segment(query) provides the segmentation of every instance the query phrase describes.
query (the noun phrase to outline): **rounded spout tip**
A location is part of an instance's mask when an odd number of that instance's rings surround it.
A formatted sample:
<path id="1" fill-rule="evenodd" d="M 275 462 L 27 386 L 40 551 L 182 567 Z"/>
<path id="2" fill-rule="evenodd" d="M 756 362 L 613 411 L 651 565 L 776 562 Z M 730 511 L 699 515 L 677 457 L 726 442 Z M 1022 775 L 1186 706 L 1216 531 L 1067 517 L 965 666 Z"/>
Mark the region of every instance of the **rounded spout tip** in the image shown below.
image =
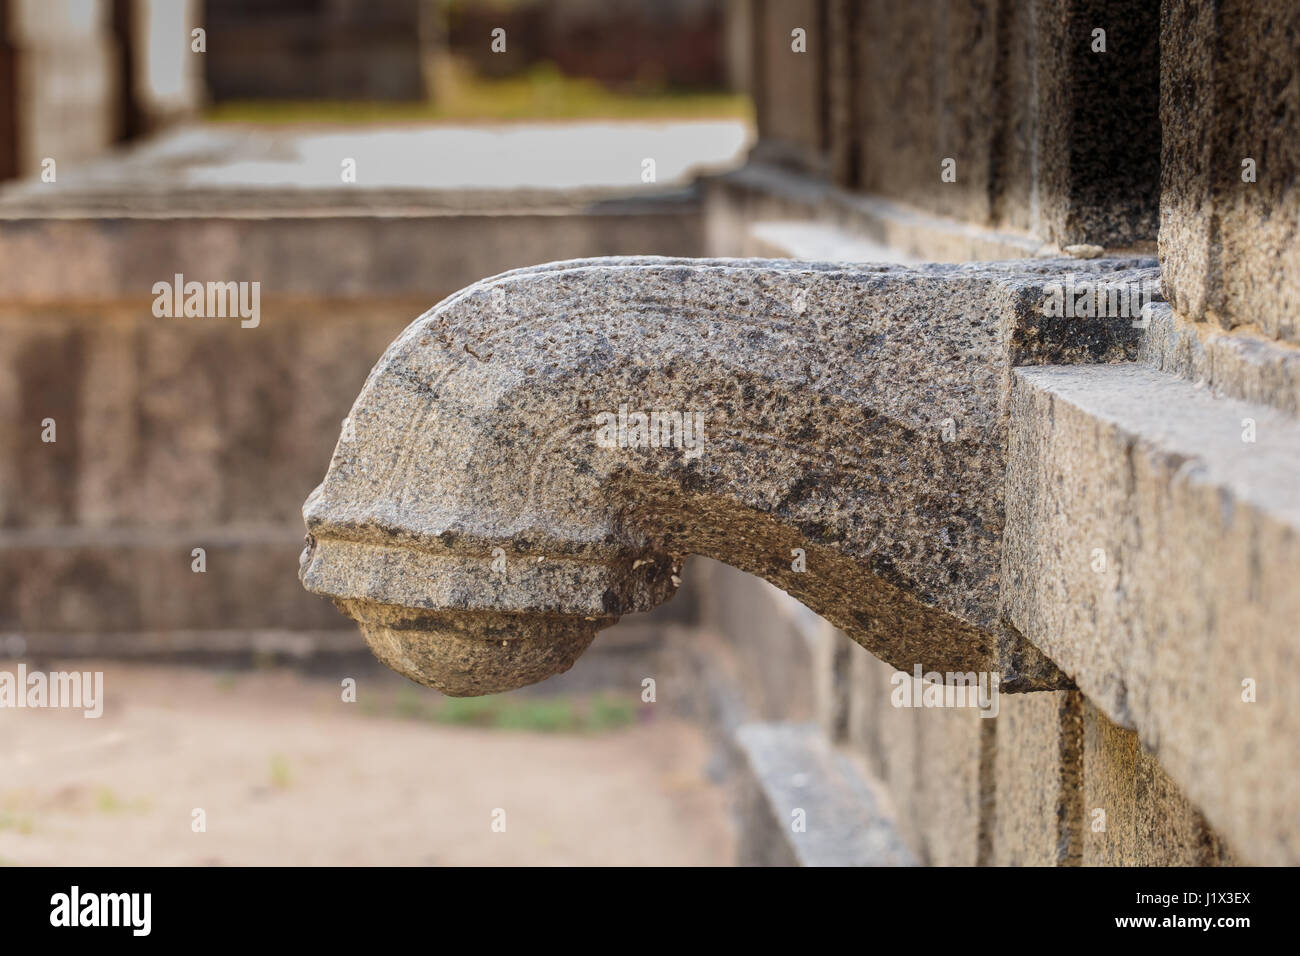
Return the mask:
<path id="1" fill-rule="evenodd" d="M 586 618 L 564 615 L 486 612 L 428 611 L 355 600 L 338 601 L 342 610 L 357 620 L 372 651 L 384 664 L 417 682 L 456 697 L 480 696 L 517 689 L 567 671 L 593 640 L 598 629 L 613 624 L 616 618 Z"/>

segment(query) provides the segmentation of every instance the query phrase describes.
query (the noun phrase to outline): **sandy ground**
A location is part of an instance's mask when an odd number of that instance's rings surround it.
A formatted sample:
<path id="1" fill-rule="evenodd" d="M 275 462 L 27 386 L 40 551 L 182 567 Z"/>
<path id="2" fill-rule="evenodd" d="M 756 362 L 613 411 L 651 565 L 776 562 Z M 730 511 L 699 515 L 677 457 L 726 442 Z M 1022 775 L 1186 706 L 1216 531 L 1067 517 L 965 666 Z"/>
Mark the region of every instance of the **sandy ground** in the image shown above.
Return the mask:
<path id="1" fill-rule="evenodd" d="M 375 709 L 342 701 L 337 683 L 284 670 L 243 672 L 233 676 L 195 669 L 77 662 L 76 669 L 105 671 L 105 710 L 101 719 L 85 719 L 79 711 L 0 709 L 0 863 L 12 865 L 726 865 L 733 861 L 734 838 L 723 791 L 706 775 L 710 749 L 698 729 L 667 717 L 591 734 L 555 734 L 467 728 L 375 715 Z M 193 832 L 194 809 L 205 811 L 206 832 Z M 504 810 L 505 831 L 493 832 L 496 810 Z M 357 696 L 363 700 L 370 686 L 362 679 Z"/>

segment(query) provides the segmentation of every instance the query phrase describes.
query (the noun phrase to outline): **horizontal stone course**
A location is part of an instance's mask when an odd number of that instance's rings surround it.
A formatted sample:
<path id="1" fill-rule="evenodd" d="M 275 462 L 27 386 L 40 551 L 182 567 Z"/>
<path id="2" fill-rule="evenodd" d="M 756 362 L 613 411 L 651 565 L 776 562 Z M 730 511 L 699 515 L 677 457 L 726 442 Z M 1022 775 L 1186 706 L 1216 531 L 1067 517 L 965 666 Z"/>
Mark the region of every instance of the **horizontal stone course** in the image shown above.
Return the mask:
<path id="1" fill-rule="evenodd" d="M 870 782 L 847 760 L 830 749 L 816 728 L 798 725 L 749 723 L 736 729 L 736 740 L 743 762 L 742 812 L 747 823 L 742 833 L 739 864 L 744 865 L 862 866 L 914 866 L 915 858 L 901 837 Z"/>
<path id="2" fill-rule="evenodd" d="M 1300 425 L 1274 409 L 1215 397 L 1184 380 L 1138 366 L 1020 368 L 1014 373 L 1002 591 L 1006 614 L 1014 625 L 1059 665 L 1107 718 L 1135 733 L 1189 798 L 1247 861 L 1271 864 L 1300 860 L 1300 831 L 1296 816 L 1300 718 L 1284 680 L 1300 662 L 1294 627 L 1300 616 L 1300 512 L 1295 499 L 1295 475 L 1300 473 Z M 1255 441 L 1241 440 L 1252 427 Z"/>
<path id="3" fill-rule="evenodd" d="M 1112 723 L 1091 704 L 1084 700 L 1081 716 L 1084 758 L 1080 797 L 1083 864 L 1110 866 L 1200 866 L 1231 865 L 1237 861 L 1224 840 L 1209 827 L 1202 814 L 1193 807 L 1159 763 L 1143 748 L 1136 734 Z"/>

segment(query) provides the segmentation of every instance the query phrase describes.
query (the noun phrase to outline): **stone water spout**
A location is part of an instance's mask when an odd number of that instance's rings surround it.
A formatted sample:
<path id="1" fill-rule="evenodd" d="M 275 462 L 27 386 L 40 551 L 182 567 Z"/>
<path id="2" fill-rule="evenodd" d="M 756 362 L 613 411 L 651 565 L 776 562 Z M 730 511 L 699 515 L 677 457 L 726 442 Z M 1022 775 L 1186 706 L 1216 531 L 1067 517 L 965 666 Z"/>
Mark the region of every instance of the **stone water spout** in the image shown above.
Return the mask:
<path id="1" fill-rule="evenodd" d="M 840 265 L 791 261 L 624 258 L 566 262 L 507 272 L 452 295 L 409 326 L 378 361 L 351 410 L 324 480 L 303 505 L 308 534 L 300 579 L 356 620 L 373 651 L 388 667 L 454 696 L 492 693 L 527 685 L 568 669 L 601 629 L 674 595 L 687 554 L 705 555 L 768 579 L 824 616 L 873 653 L 903 671 L 998 672 L 1006 692 L 1069 686 L 1068 678 L 1000 618 L 999 587 L 1007 437 L 1005 399 L 1012 366 L 1125 360 L 1138 340 L 1132 319 L 1061 319 L 1042 314 L 1049 286 L 1071 272 L 1116 286 L 1156 275 L 1143 260 L 1050 260 L 955 266 Z"/>

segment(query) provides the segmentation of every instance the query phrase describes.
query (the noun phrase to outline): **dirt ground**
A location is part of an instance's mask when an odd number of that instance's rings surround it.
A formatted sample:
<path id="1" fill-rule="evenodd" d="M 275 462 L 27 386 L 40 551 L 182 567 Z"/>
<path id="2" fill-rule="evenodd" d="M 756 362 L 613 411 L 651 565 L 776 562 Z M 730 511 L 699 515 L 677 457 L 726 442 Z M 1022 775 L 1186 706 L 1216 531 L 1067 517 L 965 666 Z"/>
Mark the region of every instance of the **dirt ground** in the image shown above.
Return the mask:
<path id="1" fill-rule="evenodd" d="M 77 662 L 40 669 L 104 670 L 104 716 L 86 720 L 78 710 L 0 709 L 0 864 L 17 865 L 728 865 L 733 859 L 734 837 L 723 790 L 706 775 L 711 749 L 696 727 L 651 713 L 630 725 L 584 733 L 553 733 L 462 727 L 396 717 L 388 707 L 363 706 L 373 684 L 360 677 L 356 703 L 343 702 L 338 682 L 281 669 L 224 674 L 191 668 Z M 205 832 L 194 832 L 194 810 L 203 810 Z M 492 829 L 504 817 L 504 833 Z"/>

